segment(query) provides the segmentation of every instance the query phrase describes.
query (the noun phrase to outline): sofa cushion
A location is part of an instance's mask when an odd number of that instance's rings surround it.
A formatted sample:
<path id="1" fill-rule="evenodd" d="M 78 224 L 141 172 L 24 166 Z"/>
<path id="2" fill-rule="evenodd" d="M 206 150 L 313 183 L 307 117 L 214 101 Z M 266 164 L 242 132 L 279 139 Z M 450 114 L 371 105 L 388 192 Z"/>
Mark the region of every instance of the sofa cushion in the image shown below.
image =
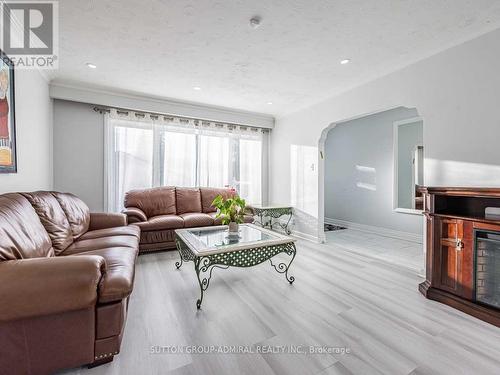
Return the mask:
<path id="1" fill-rule="evenodd" d="M 80 199 L 72 194 L 68 193 L 52 192 L 62 208 L 70 225 L 74 240 L 78 239 L 83 234 L 88 231 L 90 223 L 90 211 L 87 205 Z"/>
<path id="2" fill-rule="evenodd" d="M 176 188 L 177 215 L 187 213 L 202 212 L 201 199 L 200 189 L 196 188 Z"/>
<path id="3" fill-rule="evenodd" d="M 125 194 L 124 207 L 136 207 L 143 211 L 147 218 L 160 215 L 176 215 L 176 200 L 175 187 L 158 187 L 155 188 L 131 190 Z"/>
<path id="4" fill-rule="evenodd" d="M 86 252 L 75 255 L 98 255 L 104 258 L 106 265 L 106 271 L 99 284 L 98 299 L 99 303 L 106 303 L 120 300 L 129 296 L 133 289 L 135 270 L 135 263 L 138 251 L 136 246 L 135 248 L 129 247 L 114 247 Z"/>
<path id="5" fill-rule="evenodd" d="M 234 190 L 230 189 L 218 188 L 200 188 L 201 196 L 202 208 L 202 212 L 206 213 L 215 212 L 218 210 L 212 205 L 213 200 L 219 195 L 220 195 L 225 199 L 232 197 L 236 194 Z"/>
<path id="6" fill-rule="evenodd" d="M 129 225 L 131 226 L 125 226 L 93 230 L 86 233 L 78 239 L 81 241 L 89 239 L 94 239 L 106 237 L 126 235 L 134 236 L 139 239 L 140 233 L 140 229 L 136 226 Z"/>
<path id="7" fill-rule="evenodd" d="M 98 212 L 90 213 L 90 224 L 88 230 L 91 231 L 110 228 L 126 226 L 127 224 L 127 217 L 124 213 Z"/>
<path id="8" fill-rule="evenodd" d="M 114 247 L 126 247 L 135 248 L 138 246 L 139 240 L 137 237 L 129 235 L 117 235 L 113 236 L 91 239 L 87 239 L 81 240 L 76 241 L 61 254 L 64 255 L 69 255 L 102 249 Z"/>
<path id="9" fill-rule="evenodd" d="M 30 258 L 54 256 L 54 252 L 50 238 L 34 209 L 26 198 L 19 194 L 15 193 L 0 195 L 0 261 Z"/>
<path id="10" fill-rule="evenodd" d="M 29 200 L 30 203 L 35 210 L 42 224 L 50 237 L 56 255 L 62 252 L 73 243 L 73 236 L 70 224 L 64 211 L 57 200 L 51 192 L 38 191 L 40 192 L 26 193 L 22 193 L 25 198 Z"/>
<path id="11" fill-rule="evenodd" d="M 139 227 L 141 231 L 169 230 L 184 228 L 184 223 L 183 219 L 179 216 L 175 215 L 160 215 L 151 218 L 146 222 L 141 222 L 135 223 L 132 225 Z"/>
<path id="12" fill-rule="evenodd" d="M 184 221 L 184 227 L 188 228 L 197 227 L 210 226 L 214 224 L 214 220 L 210 215 L 203 213 L 184 213 L 186 214 L 181 214 L 180 216 Z"/>

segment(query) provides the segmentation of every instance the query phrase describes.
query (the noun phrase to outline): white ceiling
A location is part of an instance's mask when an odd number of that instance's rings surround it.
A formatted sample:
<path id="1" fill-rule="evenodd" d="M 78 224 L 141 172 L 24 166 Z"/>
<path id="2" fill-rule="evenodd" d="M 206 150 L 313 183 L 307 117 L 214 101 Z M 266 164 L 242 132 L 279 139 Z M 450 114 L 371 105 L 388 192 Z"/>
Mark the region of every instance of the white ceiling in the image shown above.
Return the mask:
<path id="1" fill-rule="evenodd" d="M 500 0 L 167 0 L 151 0 L 147 1 L 117 0 L 99 1 L 65 0 L 59 2 L 60 20 L 60 69 L 54 74 L 55 82 L 75 83 L 143 94 L 150 96 L 172 98 L 277 115 L 286 114 L 373 79 L 481 34 L 500 27 Z M 249 20 L 254 14 L 262 17 L 261 27 L 254 29 L 249 26 Z M 350 57 L 352 63 L 340 65 L 339 60 Z M 87 61 L 96 64 L 98 69 L 86 68 Z M 192 90 L 197 85 L 203 90 Z"/>

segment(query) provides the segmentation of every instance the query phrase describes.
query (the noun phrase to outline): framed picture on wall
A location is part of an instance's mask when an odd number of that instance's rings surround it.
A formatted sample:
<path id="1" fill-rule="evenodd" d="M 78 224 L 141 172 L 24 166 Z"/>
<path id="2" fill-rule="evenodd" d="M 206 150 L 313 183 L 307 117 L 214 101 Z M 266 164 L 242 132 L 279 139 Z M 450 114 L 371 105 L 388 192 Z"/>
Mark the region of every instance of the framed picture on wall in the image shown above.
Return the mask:
<path id="1" fill-rule="evenodd" d="M 16 141 L 15 122 L 15 111 L 14 98 L 15 94 L 14 87 L 14 66 L 12 62 L 4 52 L 0 50 L 0 173 L 17 173 Z"/>

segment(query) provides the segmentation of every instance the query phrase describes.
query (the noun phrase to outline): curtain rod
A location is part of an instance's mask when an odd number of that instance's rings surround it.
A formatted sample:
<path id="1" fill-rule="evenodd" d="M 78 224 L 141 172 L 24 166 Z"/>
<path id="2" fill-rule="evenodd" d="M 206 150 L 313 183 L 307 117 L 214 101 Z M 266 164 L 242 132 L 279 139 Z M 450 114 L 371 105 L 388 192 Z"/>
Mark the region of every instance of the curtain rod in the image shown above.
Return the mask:
<path id="1" fill-rule="evenodd" d="M 271 131 L 268 128 L 251 125 L 222 121 L 218 121 L 206 119 L 174 115 L 166 113 L 146 111 L 128 109 L 126 108 L 115 107 L 99 106 L 94 106 L 93 109 L 94 111 L 102 114 L 105 113 L 110 113 L 111 109 L 115 109 L 119 113 L 127 113 L 131 112 L 135 113 L 137 117 L 142 117 L 146 115 L 153 116 L 161 116 L 169 118 L 177 118 L 181 120 L 206 122 L 223 125 L 228 125 L 242 127 L 246 127 L 262 129 L 264 131 Z M 141 116 L 137 116 L 138 113 Z"/>

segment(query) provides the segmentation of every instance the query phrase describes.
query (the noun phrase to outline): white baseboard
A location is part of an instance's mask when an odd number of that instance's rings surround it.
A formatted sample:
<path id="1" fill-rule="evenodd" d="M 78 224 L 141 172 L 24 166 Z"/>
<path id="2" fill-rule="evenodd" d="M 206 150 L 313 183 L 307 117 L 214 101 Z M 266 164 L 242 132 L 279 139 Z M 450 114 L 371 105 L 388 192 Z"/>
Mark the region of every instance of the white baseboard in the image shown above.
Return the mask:
<path id="1" fill-rule="evenodd" d="M 310 241 L 316 243 L 320 243 L 320 241 L 318 237 L 305 233 L 294 230 L 292 230 L 291 233 L 291 235 L 302 239 Z"/>
<path id="2" fill-rule="evenodd" d="M 386 228 L 379 227 L 361 224 L 351 222 L 342 220 L 329 218 L 325 218 L 325 223 L 329 224 L 342 226 L 347 228 L 369 233 L 371 233 L 387 237 L 401 239 L 408 241 L 419 243 L 423 243 L 423 235 L 419 234 L 412 233 L 394 230 Z"/>

